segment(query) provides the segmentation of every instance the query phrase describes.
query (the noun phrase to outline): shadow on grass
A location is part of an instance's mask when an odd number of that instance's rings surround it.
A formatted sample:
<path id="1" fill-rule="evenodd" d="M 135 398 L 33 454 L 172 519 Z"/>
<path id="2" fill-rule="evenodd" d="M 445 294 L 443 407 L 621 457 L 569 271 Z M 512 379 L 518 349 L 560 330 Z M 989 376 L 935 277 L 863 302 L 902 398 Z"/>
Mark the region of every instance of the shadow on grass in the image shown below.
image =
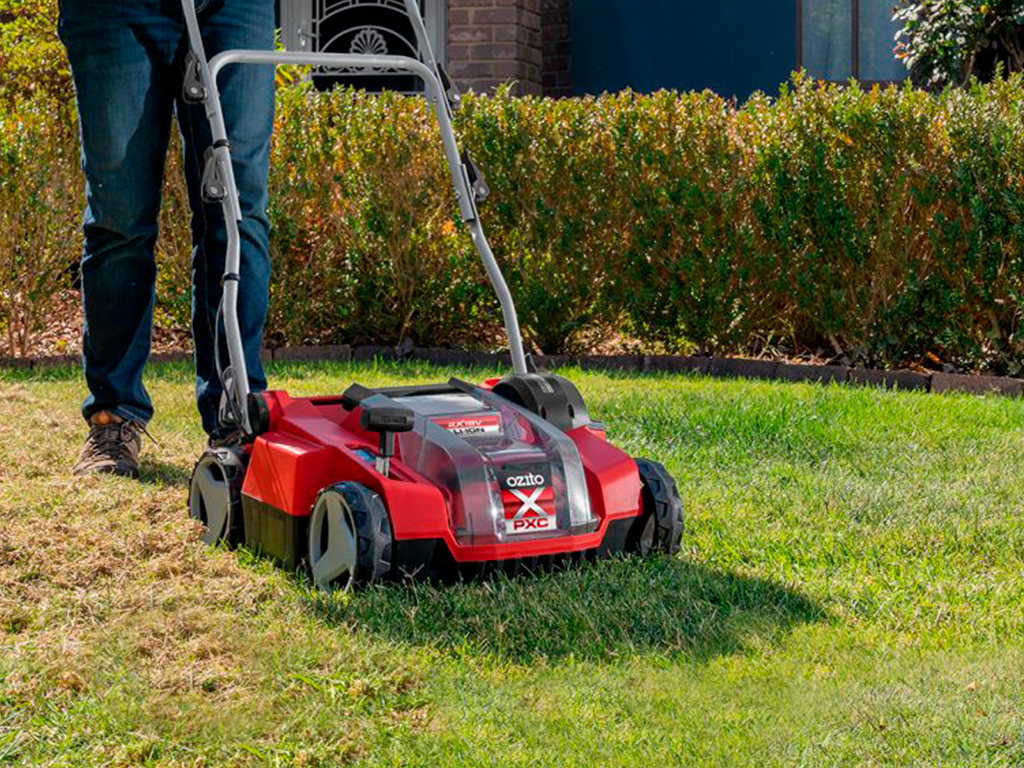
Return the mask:
<path id="1" fill-rule="evenodd" d="M 824 609 L 796 591 L 765 580 L 718 571 L 665 556 L 651 559 L 621 558 L 557 572 L 511 579 L 501 576 L 477 583 L 440 587 L 422 583 L 376 587 L 340 599 L 316 595 L 309 599 L 309 609 L 329 623 L 351 625 L 402 643 L 489 654 L 514 662 L 573 658 L 597 660 L 637 654 L 660 654 L 704 660 L 744 651 L 756 644 L 775 641 L 795 626 L 829 619 Z"/>
<path id="2" fill-rule="evenodd" d="M 191 477 L 190 470 L 143 455 L 140 461 L 138 482 L 152 485 L 176 487 L 188 487 Z"/>

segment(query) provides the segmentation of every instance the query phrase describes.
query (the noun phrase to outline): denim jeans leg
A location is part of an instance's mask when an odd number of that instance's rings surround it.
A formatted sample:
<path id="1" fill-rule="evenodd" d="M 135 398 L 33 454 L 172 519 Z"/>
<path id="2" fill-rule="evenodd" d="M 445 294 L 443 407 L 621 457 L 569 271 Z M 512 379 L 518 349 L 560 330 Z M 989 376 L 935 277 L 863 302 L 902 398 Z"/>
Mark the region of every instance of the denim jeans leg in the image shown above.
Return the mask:
<path id="1" fill-rule="evenodd" d="M 260 354 L 268 306 L 271 265 L 268 250 L 269 226 L 267 188 L 270 145 L 274 113 L 274 72 L 270 66 L 231 65 L 221 73 L 219 84 L 243 219 L 240 224 L 241 259 L 238 312 L 250 388 L 256 392 L 267 388 Z M 219 427 L 217 414 L 223 388 L 216 374 L 215 339 L 221 338 L 219 353 L 222 364 L 227 365 L 222 323 L 219 335 L 214 327 L 222 292 L 221 282 L 226 254 L 226 230 L 220 205 L 204 204 L 199 193 L 204 153 L 212 142 L 209 124 L 202 106 L 189 105 L 178 99 L 177 110 L 184 146 L 184 163 L 192 208 L 193 266 L 192 326 L 195 350 L 197 402 L 205 430 L 212 435 Z M 238 48 L 271 50 L 274 42 L 274 0 L 211 0 L 199 16 L 205 50 L 210 57 L 223 50 Z"/>
<path id="2" fill-rule="evenodd" d="M 104 409 L 147 423 L 154 410 L 141 378 L 150 347 L 156 268 L 154 256 L 163 171 L 173 102 L 174 58 L 173 30 L 157 14 L 159 3 L 141 0 L 123 14 L 103 0 L 77 0 L 61 2 L 60 36 L 66 47 L 74 78 L 81 127 L 82 163 L 86 181 L 86 211 L 84 217 L 84 251 L 81 268 L 84 315 L 83 360 L 90 395 L 82 406 L 85 418 Z M 153 20 L 140 18 L 153 10 Z"/>

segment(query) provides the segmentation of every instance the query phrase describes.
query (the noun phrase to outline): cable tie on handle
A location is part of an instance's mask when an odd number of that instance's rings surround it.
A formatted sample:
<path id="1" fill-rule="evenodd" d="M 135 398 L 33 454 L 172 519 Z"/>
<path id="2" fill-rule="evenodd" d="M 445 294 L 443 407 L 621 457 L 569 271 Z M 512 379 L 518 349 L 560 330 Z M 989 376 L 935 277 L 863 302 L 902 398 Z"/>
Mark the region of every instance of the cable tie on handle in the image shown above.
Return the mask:
<path id="1" fill-rule="evenodd" d="M 240 282 L 240 273 L 226 273 L 221 280 L 221 286 L 223 287 L 225 283 L 229 281 Z"/>
<path id="2" fill-rule="evenodd" d="M 230 142 L 226 139 L 218 139 L 211 144 L 212 149 L 218 149 L 222 147 L 230 148 Z"/>

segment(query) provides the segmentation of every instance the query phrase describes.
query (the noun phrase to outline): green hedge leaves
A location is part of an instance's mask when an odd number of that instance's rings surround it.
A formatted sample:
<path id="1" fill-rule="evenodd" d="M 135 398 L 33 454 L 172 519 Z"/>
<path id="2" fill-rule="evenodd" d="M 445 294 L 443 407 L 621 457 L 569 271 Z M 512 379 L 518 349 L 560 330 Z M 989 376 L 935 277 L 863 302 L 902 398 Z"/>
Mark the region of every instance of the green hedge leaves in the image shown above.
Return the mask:
<path id="1" fill-rule="evenodd" d="M 622 94 L 558 101 L 509 96 L 467 97 L 456 128 L 487 176 L 493 192 L 482 213 L 495 252 L 506 270 L 529 340 L 546 353 L 585 351 L 616 337 L 650 350 L 728 353 L 822 351 L 889 367 L 928 361 L 1015 375 L 1024 363 L 1024 95 L 1020 78 L 933 95 L 907 88 L 872 89 L 821 85 L 798 76 L 773 99 L 758 94 L 740 107 L 709 93 Z M 280 91 L 271 176 L 272 245 L 275 268 L 269 337 L 272 343 L 357 343 L 500 346 L 499 311 L 457 212 L 432 116 L 422 99 L 341 91 L 323 95 L 299 85 Z M 177 327 L 188 325 L 188 214 L 177 170 L 171 168 L 162 223 L 160 324 Z M 56 199 L 77 209 L 79 188 Z M 55 163 L 73 155 L 64 148 L 54 150 Z"/>

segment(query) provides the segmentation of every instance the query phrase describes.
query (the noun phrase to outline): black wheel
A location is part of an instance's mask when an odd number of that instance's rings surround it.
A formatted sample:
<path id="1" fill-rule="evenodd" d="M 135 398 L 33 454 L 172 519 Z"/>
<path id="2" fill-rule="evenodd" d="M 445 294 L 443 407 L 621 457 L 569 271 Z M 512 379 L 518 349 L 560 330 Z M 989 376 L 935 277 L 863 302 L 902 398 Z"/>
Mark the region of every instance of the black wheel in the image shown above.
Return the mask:
<path id="1" fill-rule="evenodd" d="M 223 542 L 232 547 L 244 541 L 244 526 L 241 502 L 241 491 L 248 459 L 246 452 L 235 448 L 225 447 L 206 450 L 195 466 L 190 480 L 189 515 L 203 525 L 202 541 L 212 546 Z"/>
<path id="2" fill-rule="evenodd" d="M 675 554 L 679 550 L 684 527 L 682 504 L 675 481 L 661 463 L 643 459 L 636 459 L 642 485 L 641 497 L 642 503 L 641 513 L 631 527 L 627 538 L 626 549 L 644 556 L 655 553 Z"/>
<path id="3" fill-rule="evenodd" d="M 353 585 L 363 585 L 377 582 L 389 576 L 392 570 L 392 530 L 384 503 L 378 494 L 358 483 L 344 482 L 335 484 L 321 491 L 314 505 L 309 528 L 309 562 L 314 582 L 324 590 L 345 589 Z"/>

